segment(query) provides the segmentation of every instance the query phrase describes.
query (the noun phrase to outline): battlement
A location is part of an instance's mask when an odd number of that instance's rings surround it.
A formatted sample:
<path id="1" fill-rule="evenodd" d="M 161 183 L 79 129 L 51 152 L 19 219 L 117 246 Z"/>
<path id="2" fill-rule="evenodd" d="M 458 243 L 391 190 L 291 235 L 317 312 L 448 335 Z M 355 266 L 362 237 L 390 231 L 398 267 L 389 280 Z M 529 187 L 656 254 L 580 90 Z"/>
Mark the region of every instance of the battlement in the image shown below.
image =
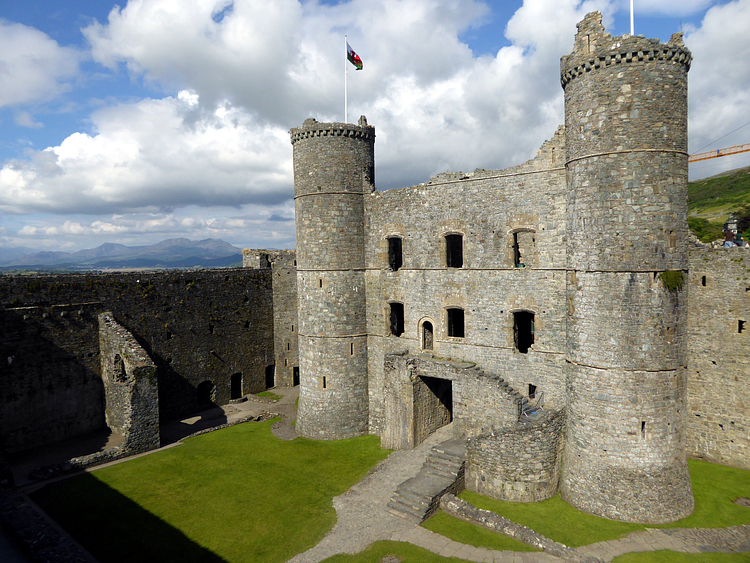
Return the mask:
<path id="1" fill-rule="evenodd" d="M 290 131 L 291 135 L 291 142 L 293 146 L 300 140 L 316 137 L 349 137 L 360 138 L 364 140 L 374 141 L 375 135 L 375 131 L 374 127 L 368 125 L 365 116 L 361 116 L 357 125 L 337 122 L 331 123 L 322 123 L 313 118 L 309 118 L 303 123 L 302 127 L 294 128 Z"/>
<path id="2" fill-rule="evenodd" d="M 659 39 L 648 39 L 641 35 L 635 36 L 626 35 L 613 37 L 603 29 L 601 12 L 591 12 L 579 23 L 572 53 L 561 58 L 561 83 L 564 88 L 573 79 L 593 70 L 606 66 L 659 60 L 664 61 L 672 61 L 685 66 L 685 73 L 689 70 L 692 60 L 692 55 L 682 42 L 682 33 L 674 33 L 667 44 L 662 44 Z"/>

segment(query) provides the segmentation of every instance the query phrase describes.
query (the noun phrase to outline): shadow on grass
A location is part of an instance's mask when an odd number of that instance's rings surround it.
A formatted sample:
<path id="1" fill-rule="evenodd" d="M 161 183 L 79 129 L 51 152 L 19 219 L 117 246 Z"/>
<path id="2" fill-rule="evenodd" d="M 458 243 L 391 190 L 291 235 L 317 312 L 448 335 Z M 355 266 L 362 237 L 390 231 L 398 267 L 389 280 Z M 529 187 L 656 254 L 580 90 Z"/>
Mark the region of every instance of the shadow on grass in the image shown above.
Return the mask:
<path id="1" fill-rule="evenodd" d="M 97 559 L 102 563 L 130 563 L 142 561 L 158 561 L 162 563 L 227 563 L 224 559 L 194 542 L 184 534 L 99 480 L 91 474 L 85 474 L 66 481 L 64 487 L 54 482 L 29 495 L 41 508 Z M 68 502 L 72 494 L 76 497 L 75 503 Z"/>

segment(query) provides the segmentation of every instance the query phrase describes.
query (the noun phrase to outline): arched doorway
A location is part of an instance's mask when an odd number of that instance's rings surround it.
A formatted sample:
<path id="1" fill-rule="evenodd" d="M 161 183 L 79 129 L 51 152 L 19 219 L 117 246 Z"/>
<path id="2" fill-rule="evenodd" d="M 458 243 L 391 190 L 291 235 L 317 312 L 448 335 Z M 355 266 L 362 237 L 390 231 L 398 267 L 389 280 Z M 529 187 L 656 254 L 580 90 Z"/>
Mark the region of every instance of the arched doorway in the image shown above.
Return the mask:
<path id="1" fill-rule="evenodd" d="M 197 399 L 199 406 L 209 406 L 214 404 L 215 400 L 215 385 L 210 381 L 204 381 L 198 385 L 197 390 Z"/>
<path id="2" fill-rule="evenodd" d="M 429 321 L 424 321 L 422 325 L 422 350 L 433 350 L 433 324 Z"/>

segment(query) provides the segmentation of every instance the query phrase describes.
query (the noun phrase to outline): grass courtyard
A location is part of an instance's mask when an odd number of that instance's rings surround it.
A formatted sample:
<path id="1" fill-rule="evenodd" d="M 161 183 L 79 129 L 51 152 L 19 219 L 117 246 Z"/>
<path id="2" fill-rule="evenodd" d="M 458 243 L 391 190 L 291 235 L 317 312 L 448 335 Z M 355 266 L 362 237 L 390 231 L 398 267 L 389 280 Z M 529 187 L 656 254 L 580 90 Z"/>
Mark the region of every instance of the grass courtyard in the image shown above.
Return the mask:
<path id="1" fill-rule="evenodd" d="M 347 490 L 389 453 L 380 449 L 378 438 L 370 436 L 340 441 L 320 442 L 301 438 L 288 442 L 273 437 L 269 422 L 243 424 L 186 440 L 185 444 L 47 486 L 33 493 L 31 497 L 103 563 L 143 561 L 221 563 L 282 562 L 316 544 L 336 521 L 331 499 Z M 566 545 L 576 546 L 624 536 L 647 526 L 614 522 L 577 511 L 557 497 L 540 503 L 505 503 L 467 492 L 461 496 L 479 507 L 492 510 Z M 737 497 L 750 497 L 750 472 L 693 460 L 689 461 L 696 506 L 694 515 L 666 527 L 721 527 L 750 523 L 750 509 L 733 503 Z M 501 550 L 531 550 L 527 545 L 439 513 L 424 526 L 462 543 Z M 360 554 L 334 556 L 331 563 L 380 563 L 387 554 L 399 557 L 402 562 L 455 562 L 411 545 L 393 542 L 377 542 Z M 681 554 L 655 552 L 629 555 L 616 563 L 677 561 L 695 563 L 749 561 L 750 555 L 705 554 L 682 558 Z"/>

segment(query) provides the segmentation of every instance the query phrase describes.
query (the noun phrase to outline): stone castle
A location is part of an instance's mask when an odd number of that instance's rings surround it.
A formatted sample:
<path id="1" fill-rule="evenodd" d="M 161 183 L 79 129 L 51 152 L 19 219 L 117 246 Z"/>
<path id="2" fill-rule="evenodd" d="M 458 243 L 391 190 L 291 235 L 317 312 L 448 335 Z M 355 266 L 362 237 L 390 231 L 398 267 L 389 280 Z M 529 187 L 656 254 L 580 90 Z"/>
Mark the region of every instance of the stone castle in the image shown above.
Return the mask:
<path id="1" fill-rule="evenodd" d="M 357 124 L 307 122 L 291 131 L 294 159 L 297 251 L 244 251 L 244 269 L 195 272 L 20 277 L 6 275 L 0 287 L 0 381 L 0 438 L 11 452 L 107 427 L 126 436 L 124 454 L 159 446 L 158 422 L 274 386 L 301 386 L 297 428 L 303 436 L 324 440 L 376 433 L 386 448 L 411 448 L 451 421 L 455 436 L 466 444 L 466 488 L 501 499 L 532 502 L 561 493 L 574 507 L 613 519 L 653 523 L 677 520 L 692 512 L 693 502 L 686 460 L 689 455 L 750 469 L 750 406 L 746 402 L 750 362 L 750 261 L 740 249 L 712 250 L 690 244 L 687 229 L 687 75 L 692 57 L 677 33 L 665 44 L 638 36 L 611 37 L 595 11 L 579 23 L 572 53 L 561 60 L 561 81 L 565 94 L 565 123 L 531 161 L 505 170 L 442 174 L 419 186 L 383 192 L 374 191 L 374 129 L 362 117 Z"/>

